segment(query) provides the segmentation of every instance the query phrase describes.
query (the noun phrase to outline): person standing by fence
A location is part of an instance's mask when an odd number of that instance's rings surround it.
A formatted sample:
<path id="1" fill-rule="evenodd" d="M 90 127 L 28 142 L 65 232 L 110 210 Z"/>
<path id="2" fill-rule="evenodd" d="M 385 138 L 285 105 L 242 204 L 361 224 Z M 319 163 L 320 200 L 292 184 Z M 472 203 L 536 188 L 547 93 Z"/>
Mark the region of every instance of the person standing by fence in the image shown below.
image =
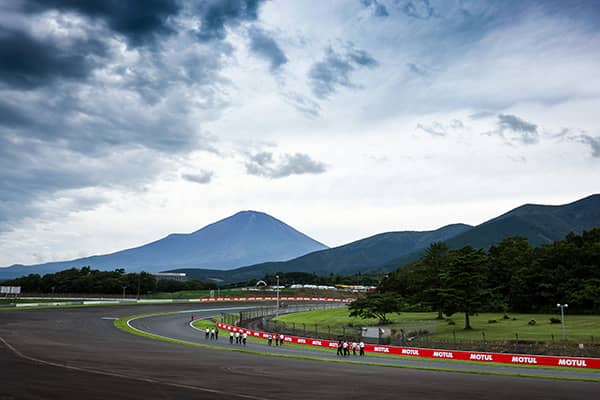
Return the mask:
<path id="1" fill-rule="evenodd" d="M 365 345 L 363 341 L 362 340 L 359 344 L 359 348 L 360 352 L 359 353 L 361 357 L 365 355 L 364 349 L 365 347 Z"/>
<path id="2" fill-rule="evenodd" d="M 232 331 L 230 332 L 230 336 L 229 340 L 230 344 L 233 344 L 234 338 L 234 332 Z"/>

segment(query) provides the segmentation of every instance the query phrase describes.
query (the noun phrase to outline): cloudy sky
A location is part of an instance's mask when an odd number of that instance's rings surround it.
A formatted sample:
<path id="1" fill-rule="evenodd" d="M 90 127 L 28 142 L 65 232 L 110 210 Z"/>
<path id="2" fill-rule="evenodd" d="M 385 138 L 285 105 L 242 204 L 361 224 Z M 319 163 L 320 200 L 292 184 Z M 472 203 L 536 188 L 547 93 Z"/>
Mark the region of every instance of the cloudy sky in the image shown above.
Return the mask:
<path id="1" fill-rule="evenodd" d="M 0 0 L 0 265 L 54 261 L 114 251 L 152 241 L 173 232 L 190 232 L 241 210 L 263 210 L 330 246 L 390 230 L 427 230 L 458 222 L 477 224 L 524 203 L 563 204 L 600 191 L 600 3 L 596 1 L 364 0 L 325 1 L 253 0 L 144 1 L 74 0 Z"/>

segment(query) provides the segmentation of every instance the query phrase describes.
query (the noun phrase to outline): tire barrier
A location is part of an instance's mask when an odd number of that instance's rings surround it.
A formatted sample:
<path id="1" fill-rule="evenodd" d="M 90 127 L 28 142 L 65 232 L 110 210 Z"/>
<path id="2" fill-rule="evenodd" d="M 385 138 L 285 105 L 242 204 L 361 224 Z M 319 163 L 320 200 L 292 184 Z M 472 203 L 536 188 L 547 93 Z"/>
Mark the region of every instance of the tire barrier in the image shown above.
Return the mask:
<path id="1" fill-rule="evenodd" d="M 402 356 L 467 361 L 489 363 L 497 363 L 517 365 L 586 368 L 600 368 L 600 358 L 565 357 L 500 353 L 476 352 L 407 347 L 383 345 L 365 344 L 365 353 L 388 354 Z M 284 341 L 289 343 L 333 349 L 337 349 L 337 341 L 308 338 L 284 335 Z M 250 336 L 265 339 L 269 338 L 270 333 L 242 328 L 221 323 L 216 323 L 217 327 L 234 332 L 246 333 Z"/>

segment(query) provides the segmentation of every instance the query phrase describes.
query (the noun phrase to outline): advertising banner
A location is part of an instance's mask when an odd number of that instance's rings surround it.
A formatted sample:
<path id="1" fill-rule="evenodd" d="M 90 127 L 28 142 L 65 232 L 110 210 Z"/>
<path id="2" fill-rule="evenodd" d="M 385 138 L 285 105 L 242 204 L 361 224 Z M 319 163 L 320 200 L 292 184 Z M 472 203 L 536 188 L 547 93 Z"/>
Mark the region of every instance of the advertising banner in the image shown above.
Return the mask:
<path id="1" fill-rule="evenodd" d="M 462 351 L 394 346 L 365 344 L 365 353 L 373 353 L 392 354 L 402 356 L 409 356 L 427 358 L 432 358 L 478 362 L 487 362 L 536 366 L 572 367 L 575 368 L 600 368 L 600 358 L 592 358 L 557 356 L 525 355 L 521 354 L 495 353 Z M 303 345 L 331 348 L 337 348 L 337 342 L 327 340 L 289 336 L 285 335 L 283 341 Z M 217 323 L 218 327 L 223 329 L 241 333 L 246 332 L 249 336 L 253 336 L 267 339 L 270 333 L 251 330 L 221 323 Z"/>

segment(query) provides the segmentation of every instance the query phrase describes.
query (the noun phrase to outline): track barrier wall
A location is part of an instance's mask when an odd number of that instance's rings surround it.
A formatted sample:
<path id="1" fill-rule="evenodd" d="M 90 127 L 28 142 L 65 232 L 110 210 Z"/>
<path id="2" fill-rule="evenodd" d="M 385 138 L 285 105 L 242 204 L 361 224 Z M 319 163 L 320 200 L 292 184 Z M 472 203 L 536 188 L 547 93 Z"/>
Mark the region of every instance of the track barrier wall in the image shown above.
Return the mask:
<path id="1" fill-rule="evenodd" d="M 126 299 L 107 299 L 58 302 L 30 303 L 21 303 L 0 305 L 0 307 L 36 307 L 74 305 L 88 305 L 111 304 L 134 304 L 157 303 L 179 303 L 214 302 L 247 301 L 276 301 L 278 297 L 249 296 L 247 297 L 218 297 L 194 299 L 142 299 L 138 300 L 134 299 L 130 300 Z M 279 301 L 298 301 L 348 303 L 353 302 L 353 298 L 308 297 L 298 297 L 280 296 Z"/>
<path id="2" fill-rule="evenodd" d="M 600 358 L 563 357 L 557 356 L 547 356 L 499 353 L 460 351 L 381 345 L 365 344 L 365 352 L 403 356 L 467 361 L 489 363 L 498 363 L 518 365 L 564 367 L 581 368 L 600 368 Z M 337 349 L 337 341 L 301 337 L 284 335 L 284 342 L 310 346 Z M 263 339 L 267 339 L 271 333 L 242 328 L 221 323 L 216 323 L 217 327 L 230 331 L 242 333 L 246 332 L 249 336 Z"/>
<path id="3" fill-rule="evenodd" d="M 316 302 L 320 301 L 327 302 L 350 303 L 355 299 L 351 298 L 341 298 L 319 297 L 296 297 L 280 296 L 279 299 L 281 301 L 307 301 Z M 276 301 L 278 297 L 254 297 L 227 297 L 207 298 L 203 298 L 195 301 L 205 302 L 224 301 Z"/>

